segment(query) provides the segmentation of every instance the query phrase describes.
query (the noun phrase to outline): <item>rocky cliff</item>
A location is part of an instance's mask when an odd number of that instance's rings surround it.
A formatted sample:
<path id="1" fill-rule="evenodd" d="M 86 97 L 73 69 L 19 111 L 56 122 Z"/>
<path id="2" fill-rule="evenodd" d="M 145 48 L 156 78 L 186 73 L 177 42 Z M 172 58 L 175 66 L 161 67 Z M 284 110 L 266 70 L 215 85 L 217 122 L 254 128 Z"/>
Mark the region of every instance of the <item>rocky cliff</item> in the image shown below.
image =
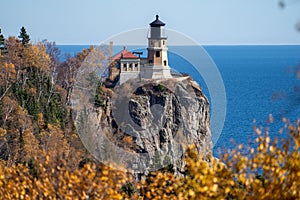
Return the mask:
<path id="1" fill-rule="evenodd" d="M 103 95 L 101 107 L 90 106 L 85 102 L 83 107 L 74 112 L 78 131 L 83 142 L 88 150 L 101 161 L 110 164 L 115 163 L 119 166 L 132 169 L 137 176 L 146 174 L 153 170 L 165 168 L 177 174 L 183 173 L 185 163 L 183 158 L 185 148 L 193 143 L 200 153 L 207 154 L 211 149 L 211 139 L 210 124 L 209 103 L 198 84 L 189 77 L 180 77 L 166 80 L 156 80 L 140 81 L 132 80 L 114 88 L 111 94 L 107 95 Z"/>

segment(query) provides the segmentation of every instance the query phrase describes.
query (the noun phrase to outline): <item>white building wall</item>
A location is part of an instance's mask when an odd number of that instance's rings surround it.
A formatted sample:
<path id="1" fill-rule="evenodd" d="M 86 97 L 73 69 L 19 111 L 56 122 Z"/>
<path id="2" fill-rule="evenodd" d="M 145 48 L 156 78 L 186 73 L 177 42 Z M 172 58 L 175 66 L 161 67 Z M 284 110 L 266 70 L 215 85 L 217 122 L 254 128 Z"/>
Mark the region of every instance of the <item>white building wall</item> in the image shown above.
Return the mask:
<path id="1" fill-rule="evenodd" d="M 140 59 L 121 59 L 120 62 L 120 78 L 119 83 L 122 84 L 130 79 L 135 79 L 140 78 Z M 136 66 L 137 64 L 137 68 Z"/>
<path id="2" fill-rule="evenodd" d="M 157 79 L 172 78 L 171 72 L 170 71 L 170 67 L 168 66 L 154 65 L 146 64 L 142 67 L 141 74 L 141 78 L 146 79 Z"/>
<path id="3" fill-rule="evenodd" d="M 122 84 L 130 79 L 139 79 L 140 77 L 140 71 L 132 71 L 130 72 L 121 72 L 120 75 L 120 81 L 119 79 L 120 84 Z"/>
<path id="4" fill-rule="evenodd" d="M 168 63 L 167 48 L 162 48 L 162 64 L 164 67 L 164 61 L 166 61 L 167 63 L 166 67 L 167 66 L 169 66 Z"/>

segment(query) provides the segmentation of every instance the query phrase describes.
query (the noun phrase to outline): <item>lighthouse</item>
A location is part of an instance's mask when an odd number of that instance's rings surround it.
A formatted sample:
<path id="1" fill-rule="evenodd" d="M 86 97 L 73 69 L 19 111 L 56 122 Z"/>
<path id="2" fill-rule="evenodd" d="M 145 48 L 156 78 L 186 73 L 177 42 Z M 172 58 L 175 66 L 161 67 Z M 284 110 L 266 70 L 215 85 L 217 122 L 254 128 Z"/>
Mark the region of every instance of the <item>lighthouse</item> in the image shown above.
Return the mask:
<path id="1" fill-rule="evenodd" d="M 114 56 L 112 57 L 112 61 L 116 63 L 116 69 L 119 73 L 119 83 L 122 84 L 130 79 L 163 79 L 172 78 L 168 60 L 168 50 L 166 42 L 167 42 L 167 38 L 165 34 L 165 23 L 159 20 L 159 16 L 157 14 L 156 19 L 150 23 L 150 32 L 148 36 L 148 45 L 147 50 L 148 52 L 147 57 L 143 58 L 138 57 L 124 47 L 124 49 Z M 113 69 L 109 71 L 112 73 Z"/>
<path id="2" fill-rule="evenodd" d="M 172 78 L 169 65 L 168 62 L 168 57 L 167 53 L 168 49 L 166 44 L 167 38 L 165 34 L 165 23 L 159 20 L 159 16 L 157 15 L 156 14 L 156 19 L 148 25 L 150 25 L 150 33 L 148 37 L 148 46 L 147 50 L 148 52 L 147 63 L 144 64 L 142 75 L 142 78 L 147 79 L 157 79 Z"/>

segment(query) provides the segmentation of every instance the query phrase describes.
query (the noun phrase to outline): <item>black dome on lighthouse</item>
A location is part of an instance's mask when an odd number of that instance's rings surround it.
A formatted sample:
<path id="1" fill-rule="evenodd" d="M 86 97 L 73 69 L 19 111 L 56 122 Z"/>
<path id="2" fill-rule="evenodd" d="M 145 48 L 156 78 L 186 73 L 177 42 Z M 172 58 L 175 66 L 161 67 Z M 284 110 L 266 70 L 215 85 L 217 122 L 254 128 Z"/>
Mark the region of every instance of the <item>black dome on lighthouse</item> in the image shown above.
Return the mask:
<path id="1" fill-rule="evenodd" d="M 159 15 L 156 15 L 156 21 L 155 19 L 152 23 L 148 24 L 152 27 L 156 27 L 165 26 L 165 22 L 164 24 L 163 22 L 159 20 Z"/>

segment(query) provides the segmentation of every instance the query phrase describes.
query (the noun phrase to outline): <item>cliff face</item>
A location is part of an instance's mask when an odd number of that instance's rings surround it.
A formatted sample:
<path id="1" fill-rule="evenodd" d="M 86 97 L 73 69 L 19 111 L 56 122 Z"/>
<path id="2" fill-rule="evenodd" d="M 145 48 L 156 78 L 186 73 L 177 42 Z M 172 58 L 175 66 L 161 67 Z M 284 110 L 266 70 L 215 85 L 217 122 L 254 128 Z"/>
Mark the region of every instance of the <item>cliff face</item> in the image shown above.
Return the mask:
<path id="1" fill-rule="evenodd" d="M 196 82 L 187 77 L 169 79 L 166 81 L 145 81 L 141 84 L 133 81 L 129 81 L 122 85 L 114 88 L 112 96 L 105 99 L 105 109 L 101 108 L 85 108 L 86 122 L 90 123 L 96 121 L 95 128 L 79 125 L 79 132 L 86 132 L 81 137 L 89 150 L 101 161 L 110 163 L 113 162 L 131 169 L 137 174 L 144 175 L 151 171 L 166 167 L 170 170 L 177 174 L 182 174 L 184 167 L 184 151 L 187 146 L 194 144 L 199 152 L 206 155 L 211 149 L 211 139 L 209 109 L 209 102 Z M 77 115 L 78 122 L 83 120 L 82 115 Z"/>

